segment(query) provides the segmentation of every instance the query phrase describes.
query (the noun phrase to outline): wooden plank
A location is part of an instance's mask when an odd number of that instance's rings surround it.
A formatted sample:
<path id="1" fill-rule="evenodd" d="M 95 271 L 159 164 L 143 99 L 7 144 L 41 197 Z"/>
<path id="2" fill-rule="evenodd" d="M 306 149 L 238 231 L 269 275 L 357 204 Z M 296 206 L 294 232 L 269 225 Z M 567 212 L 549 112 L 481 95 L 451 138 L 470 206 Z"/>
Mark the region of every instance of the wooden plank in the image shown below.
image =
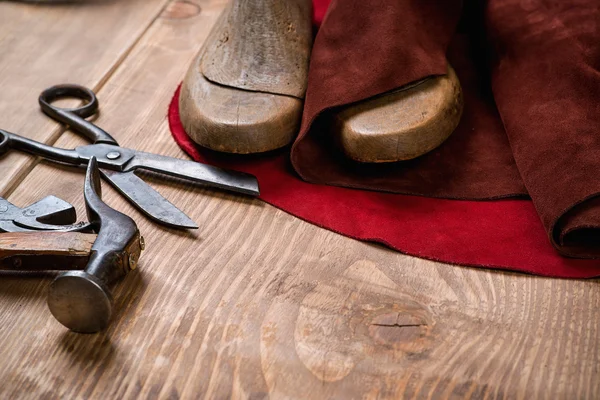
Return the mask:
<path id="1" fill-rule="evenodd" d="M 71 2 L 67 4 L 0 2 L 0 128 L 44 142 L 53 143 L 62 132 L 61 128 L 42 114 L 37 101 L 40 92 L 50 86 L 62 83 L 77 83 L 99 89 L 162 9 L 168 0 L 130 0 L 124 1 Z M 0 160 L 0 195 L 6 196 L 33 167 L 33 157 L 13 153 Z"/>
<path id="2" fill-rule="evenodd" d="M 83 269 L 87 264 L 90 257 L 92 247 L 97 237 L 95 234 L 72 232 L 67 233 L 57 232 L 18 232 L 14 233 L 0 233 L 0 270 L 11 271 L 53 271 Z"/>
<path id="3" fill-rule="evenodd" d="M 591 398 L 600 398 L 600 382 L 597 377 L 600 307 L 599 281 L 562 280 L 450 266 L 408 257 L 374 245 L 361 243 L 312 226 L 258 201 L 212 191 L 152 181 L 163 194 L 186 211 L 201 225 L 197 232 L 183 233 L 154 226 L 104 184 L 105 201 L 137 219 L 147 244 L 139 266 L 114 292 L 118 314 L 106 333 L 88 336 L 66 332 L 47 312 L 44 299 L 51 278 L 35 279 L 4 275 L 0 281 L 0 397 L 141 398 L 309 398 Z M 114 135 L 123 145 L 183 157 L 170 137 L 164 114 L 171 96 L 225 0 L 195 0 L 173 3 L 163 18 L 159 18 L 99 94 L 103 114 L 96 122 Z M 49 194 L 58 194 L 82 209 L 83 172 L 44 163 L 37 166 L 10 199 L 22 205 Z M 68 148 L 81 141 L 69 132 L 58 143 Z"/>

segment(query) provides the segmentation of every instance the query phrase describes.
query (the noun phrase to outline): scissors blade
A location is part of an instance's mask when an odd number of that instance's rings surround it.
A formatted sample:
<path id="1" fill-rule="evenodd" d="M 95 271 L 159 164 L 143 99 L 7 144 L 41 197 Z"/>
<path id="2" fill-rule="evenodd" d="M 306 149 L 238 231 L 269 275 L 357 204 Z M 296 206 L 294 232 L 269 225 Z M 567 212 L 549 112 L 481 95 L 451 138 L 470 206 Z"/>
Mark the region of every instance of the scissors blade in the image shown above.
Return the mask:
<path id="1" fill-rule="evenodd" d="M 176 207 L 140 178 L 135 175 L 133 171 L 127 172 L 117 172 L 104 169 L 100 169 L 101 174 L 123 195 L 142 212 L 152 219 L 160 223 L 173 227 L 180 228 L 196 229 L 199 227 L 188 216 Z"/>
<path id="2" fill-rule="evenodd" d="M 133 159 L 126 164 L 125 171 L 131 171 L 137 168 L 145 169 L 191 181 L 208 185 L 226 190 L 253 196 L 260 195 L 258 182 L 255 176 L 246 173 L 224 169 L 192 161 L 183 160 L 171 157 L 136 151 Z"/>

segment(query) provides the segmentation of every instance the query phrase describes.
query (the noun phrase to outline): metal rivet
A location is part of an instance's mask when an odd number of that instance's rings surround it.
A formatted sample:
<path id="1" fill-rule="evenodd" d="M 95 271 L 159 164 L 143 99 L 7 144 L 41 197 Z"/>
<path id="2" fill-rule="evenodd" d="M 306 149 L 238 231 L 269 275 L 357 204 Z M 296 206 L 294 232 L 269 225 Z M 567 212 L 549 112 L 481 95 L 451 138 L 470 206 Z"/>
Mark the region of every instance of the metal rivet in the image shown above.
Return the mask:
<path id="1" fill-rule="evenodd" d="M 106 156 L 109 160 L 113 160 L 117 159 L 122 155 L 118 152 L 114 151 L 113 152 L 109 152 Z"/>
<path id="2" fill-rule="evenodd" d="M 139 242 L 140 248 L 141 250 L 145 250 L 145 240 L 143 236 L 140 236 L 139 238 Z"/>
<path id="3" fill-rule="evenodd" d="M 137 266 L 137 260 L 135 256 L 134 255 L 130 255 L 129 258 L 129 265 L 132 270 L 134 270 Z"/>
<path id="4" fill-rule="evenodd" d="M 6 213 L 4 212 L 8 211 L 8 206 L 4 205 L 0 205 L 0 213 Z"/>

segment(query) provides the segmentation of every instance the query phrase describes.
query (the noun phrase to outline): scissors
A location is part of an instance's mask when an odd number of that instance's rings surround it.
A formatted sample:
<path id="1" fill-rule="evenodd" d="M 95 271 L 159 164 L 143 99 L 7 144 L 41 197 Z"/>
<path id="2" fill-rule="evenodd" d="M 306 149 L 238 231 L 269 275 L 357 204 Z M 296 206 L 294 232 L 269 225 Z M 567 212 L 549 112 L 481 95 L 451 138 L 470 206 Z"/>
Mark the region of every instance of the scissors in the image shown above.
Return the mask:
<path id="1" fill-rule="evenodd" d="M 43 91 L 39 97 L 39 103 L 43 112 L 53 119 L 67 125 L 74 131 L 91 140 L 93 144 L 70 149 L 56 148 L 0 129 L 0 156 L 12 149 L 27 152 L 55 162 L 77 166 L 87 166 L 92 156 L 97 159 L 101 175 L 118 191 L 142 212 L 155 221 L 171 227 L 195 229 L 199 227 L 190 218 L 161 195 L 135 174 L 135 170 L 145 170 L 246 195 L 259 196 L 258 182 L 255 176 L 245 173 L 223 169 L 196 162 L 120 147 L 117 141 L 107 132 L 85 119 L 95 114 L 100 106 L 95 93 L 86 87 L 70 84 L 54 86 Z M 61 108 L 50 104 L 60 98 L 75 98 L 86 102 L 82 106 L 75 108 Z"/>

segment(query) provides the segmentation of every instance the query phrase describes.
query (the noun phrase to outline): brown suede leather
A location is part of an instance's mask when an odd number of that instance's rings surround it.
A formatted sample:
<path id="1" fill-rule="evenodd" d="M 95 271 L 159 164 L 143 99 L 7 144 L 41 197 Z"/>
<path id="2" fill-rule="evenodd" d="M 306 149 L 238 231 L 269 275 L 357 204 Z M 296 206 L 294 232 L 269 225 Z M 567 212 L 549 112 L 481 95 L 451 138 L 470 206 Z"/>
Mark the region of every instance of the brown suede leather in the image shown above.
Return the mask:
<path id="1" fill-rule="evenodd" d="M 600 193 L 600 0 L 505 0 L 473 1 L 463 6 L 459 0 L 334 0 L 317 36 L 312 54 L 307 95 L 301 132 L 292 149 L 292 162 L 297 172 L 309 182 L 408 194 L 459 199 L 486 199 L 530 195 L 553 243 L 562 254 L 579 257 L 600 256 L 600 200 L 589 200 Z M 446 56 L 457 72 L 465 94 L 465 111 L 460 125 L 447 142 L 433 152 L 414 160 L 388 165 L 363 165 L 348 161 L 333 146 L 332 132 L 328 127 L 329 116 L 336 108 L 389 92 L 416 80 L 446 72 Z"/>
<path id="2" fill-rule="evenodd" d="M 523 5 L 521 1 L 492 0 L 485 14 L 495 57 L 492 67 L 493 74 L 492 87 L 519 170 L 544 224 L 551 233 L 551 239 L 560 246 L 563 253 L 576 256 L 582 254 L 599 255 L 600 251 L 598 244 L 584 245 L 593 233 L 588 231 L 585 239 L 577 230 L 588 227 L 600 228 L 600 209 L 595 202 L 585 200 L 600 194 L 600 2 L 587 0 L 541 1 Z"/>

